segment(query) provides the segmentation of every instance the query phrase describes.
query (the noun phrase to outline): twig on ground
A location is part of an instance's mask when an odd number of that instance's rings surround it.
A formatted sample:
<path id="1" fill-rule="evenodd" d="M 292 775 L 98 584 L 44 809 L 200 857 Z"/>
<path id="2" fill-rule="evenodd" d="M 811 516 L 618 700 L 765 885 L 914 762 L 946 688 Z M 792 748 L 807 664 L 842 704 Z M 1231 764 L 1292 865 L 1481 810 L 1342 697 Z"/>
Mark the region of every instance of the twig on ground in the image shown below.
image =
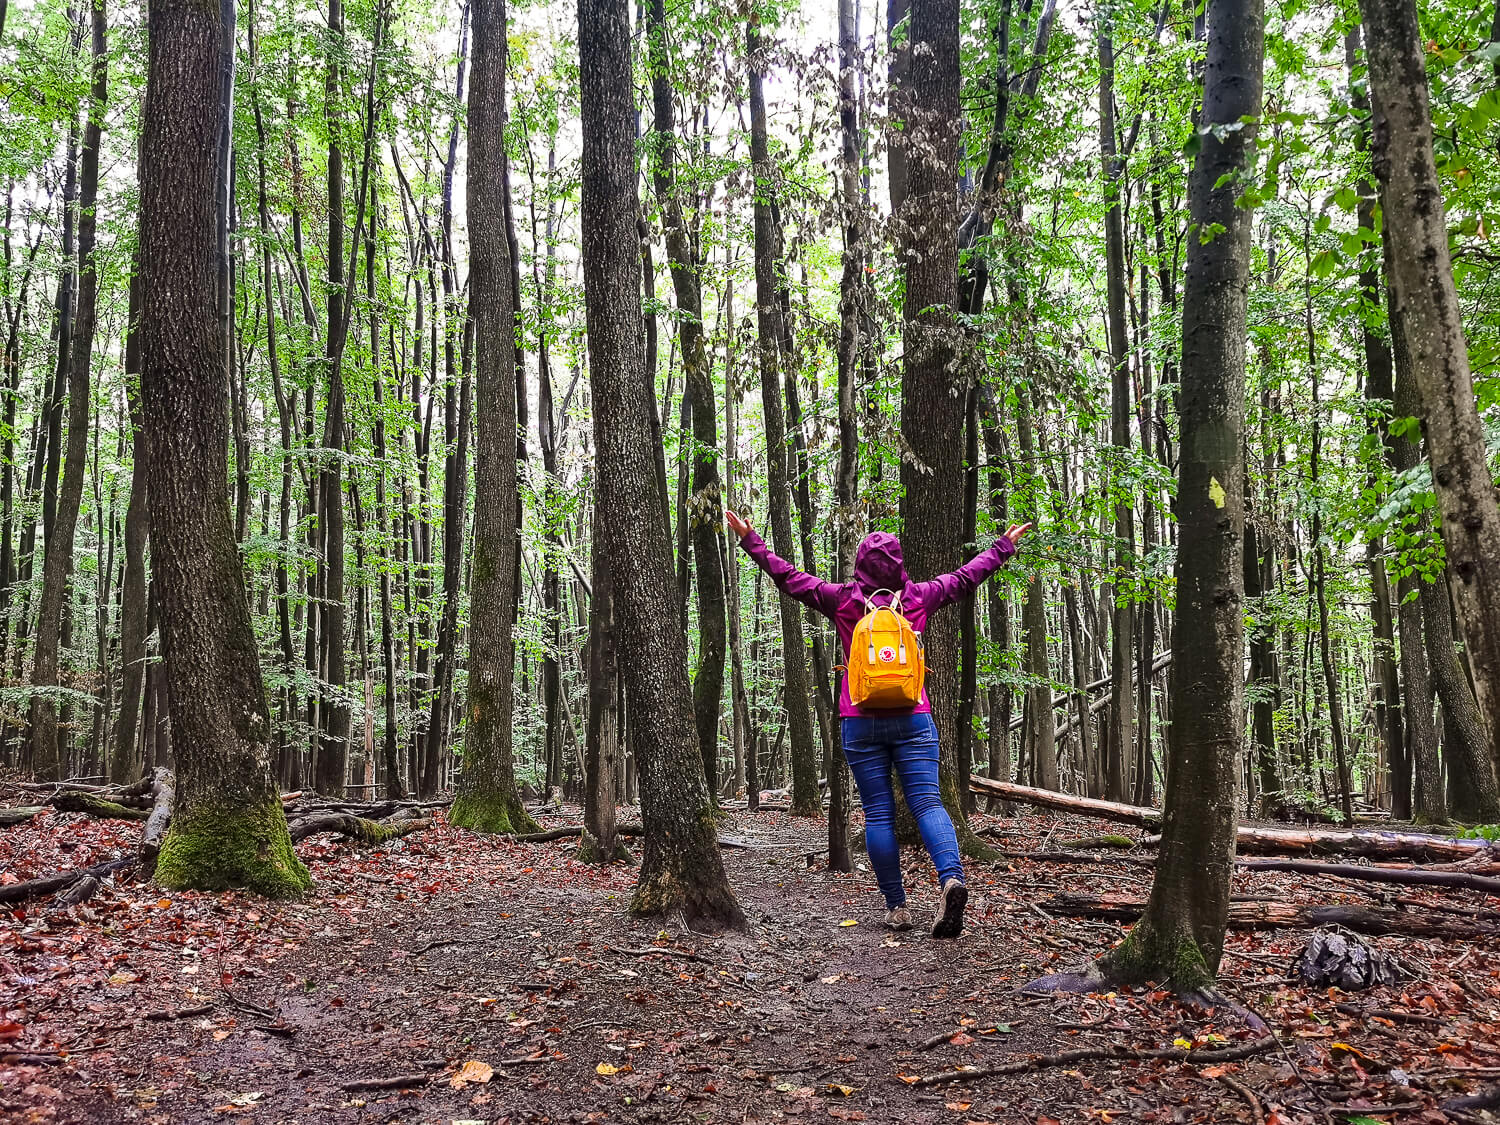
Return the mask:
<path id="1" fill-rule="evenodd" d="M 1255 1040 L 1222 1048 L 1195 1050 L 1176 1048 L 1132 1048 L 1115 1045 L 1097 1048 L 1083 1048 L 1008 1062 L 993 1066 L 964 1069 L 926 1076 L 911 1084 L 923 1087 L 970 1081 L 997 1076 L 1022 1073 L 1091 1061 L 1138 1061 L 1161 1060 L 1196 1064 L 1238 1061 L 1272 1049 L 1279 1042 L 1273 1034 Z"/>
<path id="2" fill-rule="evenodd" d="M 916 1049 L 920 1051 L 927 1051 L 949 1041 L 958 1035 L 964 1029 L 960 1028 L 953 1028 L 945 1031 L 931 1037 L 919 1044 Z"/>
<path id="3" fill-rule="evenodd" d="M 168 1021 L 211 1014 L 216 1008 L 216 1004 L 206 1004 L 193 1007 L 152 1011 L 145 1014 L 144 1019 L 151 1021 Z"/>
<path id="4" fill-rule="evenodd" d="M 1436 1027 L 1442 1026 L 1446 1021 L 1436 1017 L 1384 1008 L 1376 1008 L 1366 1009 L 1351 1003 L 1337 1003 L 1334 1008 L 1341 1013 L 1363 1018 L 1376 1017 L 1394 1022 Z"/>
<path id="5" fill-rule="evenodd" d="M 358 1080 L 341 1084 L 340 1089 L 346 1092 L 353 1092 L 387 1090 L 426 1085 L 430 1079 L 428 1074 L 407 1074 L 386 1078 Z"/>
<path id="6" fill-rule="evenodd" d="M 277 1014 L 274 1010 L 236 996 L 233 992 L 226 988 L 223 993 L 233 1005 L 247 1012 L 269 1019 L 275 1019 Z"/>
<path id="7" fill-rule="evenodd" d="M 1264 1112 L 1260 1099 L 1252 1089 L 1243 1083 L 1228 1075 L 1220 1075 L 1219 1080 L 1230 1089 L 1240 1096 L 1249 1105 L 1252 1115 L 1253 1125 L 1264 1125 Z"/>

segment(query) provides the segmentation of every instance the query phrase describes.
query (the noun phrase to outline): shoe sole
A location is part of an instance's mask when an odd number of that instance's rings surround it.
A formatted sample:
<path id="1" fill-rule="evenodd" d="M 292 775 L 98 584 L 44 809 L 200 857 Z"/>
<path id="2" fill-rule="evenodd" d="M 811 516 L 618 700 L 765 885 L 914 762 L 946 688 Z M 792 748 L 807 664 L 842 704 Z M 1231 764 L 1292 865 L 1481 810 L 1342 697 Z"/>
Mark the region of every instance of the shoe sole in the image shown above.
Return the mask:
<path id="1" fill-rule="evenodd" d="M 945 894 L 942 917 L 933 925 L 932 937 L 939 939 L 950 939 L 957 938 L 963 930 L 963 919 L 968 897 L 967 887 L 960 883 Z"/>

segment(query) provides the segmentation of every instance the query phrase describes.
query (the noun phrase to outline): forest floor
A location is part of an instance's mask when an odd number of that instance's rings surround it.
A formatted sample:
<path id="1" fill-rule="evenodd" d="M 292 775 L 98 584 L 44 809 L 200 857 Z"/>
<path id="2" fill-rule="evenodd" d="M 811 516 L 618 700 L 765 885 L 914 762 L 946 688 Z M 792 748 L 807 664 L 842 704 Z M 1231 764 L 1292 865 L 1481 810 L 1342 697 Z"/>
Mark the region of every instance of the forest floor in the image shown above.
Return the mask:
<path id="1" fill-rule="evenodd" d="M 530 845 L 477 837 L 442 823 L 377 849 L 315 837 L 298 846 L 318 882 L 314 897 L 280 905 L 238 894 L 164 894 L 148 884 L 108 884 L 86 905 L 0 908 L 0 1120 L 23 1122 L 545 1122 L 1028 1122 L 1482 1122 L 1485 1111 L 1448 1115 L 1435 1106 L 1500 1080 L 1500 946 L 1379 938 L 1413 973 L 1402 985 L 1353 995 L 1298 987 L 1287 971 L 1307 932 L 1232 933 L 1221 979 L 1227 994 L 1261 1014 L 1278 1034 L 1277 1048 L 1240 1062 L 1090 1061 L 928 1087 L 917 1078 L 1077 1048 L 1213 1046 L 1256 1037 L 1233 1012 L 1183 1009 L 1162 992 L 1031 997 L 1016 989 L 1037 974 L 1082 966 L 1123 934 L 1116 924 L 1046 917 L 1034 904 L 1052 890 L 1146 894 L 1150 869 L 1008 862 L 970 868 L 969 929 L 956 943 L 885 932 L 872 874 L 831 875 L 824 865 L 825 823 L 739 811 L 722 830 L 750 846 L 724 850 L 728 870 L 752 925 L 747 934 L 699 936 L 676 920 L 634 921 L 625 914 L 636 868 L 577 865 L 572 840 Z M 0 834 L 0 880 L 7 883 L 102 861 L 136 848 L 139 825 L 51 813 Z M 1309 876 L 1240 872 L 1235 892 L 1319 902 L 1366 902 L 1389 891 Z M 1056 831 L 1099 831 L 1091 822 L 1033 814 L 980 819 L 1011 849 L 1033 848 Z M 918 917 L 929 917 L 936 893 L 924 856 L 909 852 L 908 882 Z M 1490 911 L 1498 904 L 1468 891 L 1414 895 L 1465 910 Z"/>

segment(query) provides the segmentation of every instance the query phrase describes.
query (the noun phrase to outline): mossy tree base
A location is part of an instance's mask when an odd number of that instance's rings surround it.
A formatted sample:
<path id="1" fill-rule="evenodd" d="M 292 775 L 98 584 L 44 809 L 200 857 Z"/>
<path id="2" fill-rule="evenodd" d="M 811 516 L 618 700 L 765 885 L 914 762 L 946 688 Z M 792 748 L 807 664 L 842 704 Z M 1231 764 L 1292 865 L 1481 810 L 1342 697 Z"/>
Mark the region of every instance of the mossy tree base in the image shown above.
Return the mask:
<path id="1" fill-rule="evenodd" d="M 1002 858 L 999 851 L 976 834 L 968 824 L 955 776 L 945 768 L 940 774 L 940 795 L 954 825 L 961 856 L 979 863 L 992 863 Z"/>
<path id="2" fill-rule="evenodd" d="M 628 847 L 617 838 L 611 854 L 607 855 L 600 849 L 600 841 L 585 829 L 582 834 L 580 844 L 575 856 L 576 861 L 582 863 L 607 864 L 615 862 L 630 862 L 633 857 Z"/>
<path id="3" fill-rule="evenodd" d="M 653 873 L 642 872 L 630 905 L 630 913 L 636 917 L 673 915 L 680 912 L 690 928 L 715 932 L 723 930 L 744 930 L 748 926 L 743 911 L 726 884 L 721 891 L 687 884 L 669 869 L 661 869 Z"/>
<path id="4" fill-rule="evenodd" d="M 272 899 L 300 898 L 312 885 L 310 873 L 294 853 L 282 807 L 274 798 L 271 803 L 249 808 L 205 808 L 177 816 L 168 829 L 157 864 L 156 880 L 163 888 L 214 891 L 241 888 Z"/>
<path id="5" fill-rule="evenodd" d="M 540 826 L 526 811 L 518 795 L 460 793 L 455 799 L 448 813 L 448 822 L 453 826 L 489 834 L 527 834 L 541 831 Z"/>

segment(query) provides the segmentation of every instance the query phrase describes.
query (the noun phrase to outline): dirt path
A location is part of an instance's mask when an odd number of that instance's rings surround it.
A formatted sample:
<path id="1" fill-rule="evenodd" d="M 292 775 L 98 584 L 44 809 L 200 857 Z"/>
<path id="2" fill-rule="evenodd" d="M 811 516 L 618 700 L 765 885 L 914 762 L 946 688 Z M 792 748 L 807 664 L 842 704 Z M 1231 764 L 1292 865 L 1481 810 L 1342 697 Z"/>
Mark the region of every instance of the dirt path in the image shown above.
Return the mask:
<path id="1" fill-rule="evenodd" d="M 0 1119 L 66 1122 L 201 1122 L 240 1116 L 259 1122 L 779 1121 L 791 1119 L 944 1122 L 1253 1120 L 1250 1105 L 1221 1080 L 1227 1070 L 1282 1108 L 1280 1122 L 1304 1120 L 1297 1103 L 1349 1105 L 1297 1081 L 1290 1054 L 1209 1072 L 1178 1064 L 1096 1064 L 928 1089 L 901 1079 L 1110 1041 L 1146 1048 L 1243 1034 L 1234 1020 L 1179 1010 L 1162 994 L 1034 999 L 1016 994 L 1015 985 L 1040 973 L 1079 964 L 1121 933 L 1114 925 L 1045 920 L 1025 900 L 1083 880 L 1104 891 L 1108 874 L 974 870 L 970 930 L 956 944 L 882 932 L 872 875 L 809 869 L 803 853 L 821 846 L 823 825 L 741 814 L 725 830 L 754 844 L 725 856 L 753 929 L 747 935 L 696 936 L 676 921 L 642 924 L 624 915 L 635 870 L 622 864 L 604 871 L 573 864 L 570 844 L 516 845 L 437 827 L 375 854 L 325 842 L 303 847 L 320 885 L 309 902 L 274 907 L 236 894 L 157 898 L 150 888 L 125 886 L 70 914 L 55 909 L 0 923 L 0 1036 L 0 1050 L 66 1056 L 56 1065 L 0 1065 Z M 1226 963 L 1227 986 L 1274 1007 L 1286 958 L 1261 944 Z M 915 853 L 907 877 L 918 917 L 929 916 L 936 888 Z M 1330 1061 L 1326 1041 L 1298 1042 L 1292 1044 L 1319 1073 Z M 144 1017 L 211 1005 L 212 1011 L 167 1020 Z M 400 1083 L 395 1089 L 350 1090 L 359 1081 Z M 947 1031 L 955 1041 L 922 1048 Z M 1362 1029 L 1344 1032 L 1357 1051 Z M 1431 1100 L 1408 1096 L 1416 1113 Z"/>

